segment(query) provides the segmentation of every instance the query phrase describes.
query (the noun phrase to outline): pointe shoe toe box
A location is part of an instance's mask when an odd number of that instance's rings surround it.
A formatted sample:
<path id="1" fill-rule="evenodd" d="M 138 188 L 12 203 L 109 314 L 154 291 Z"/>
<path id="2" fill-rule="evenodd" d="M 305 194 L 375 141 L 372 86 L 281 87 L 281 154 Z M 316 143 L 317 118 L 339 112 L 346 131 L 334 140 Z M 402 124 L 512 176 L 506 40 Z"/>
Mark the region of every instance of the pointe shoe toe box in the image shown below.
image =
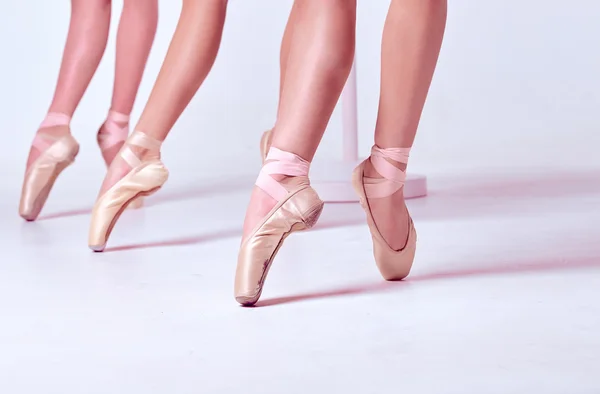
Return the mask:
<path id="1" fill-rule="evenodd" d="M 409 237 L 406 246 L 400 251 L 396 251 L 390 248 L 384 240 L 373 235 L 373 251 L 375 260 L 378 268 L 383 278 L 388 281 L 397 281 L 406 278 L 409 274 L 413 264 L 416 251 L 416 232 L 411 220 L 411 225 Z"/>
<path id="2" fill-rule="evenodd" d="M 140 199 L 144 196 L 148 196 L 161 188 L 168 178 L 169 172 L 159 160 L 145 163 L 141 166 L 134 169 L 101 196 L 97 201 L 92 212 L 92 216 L 88 240 L 88 244 L 94 251 L 97 248 L 103 248 L 117 219 L 128 205 Z"/>
<path id="3" fill-rule="evenodd" d="M 34 221 L 40 213 L 57 178 L 63 170 L 73 163 L 79 151 L 79 145 L 75 139 L 69 134 L 61 138 L 45 150 L 31 165 L 25 174 L 19 206 L 19 213 L 26 221 Z"/>

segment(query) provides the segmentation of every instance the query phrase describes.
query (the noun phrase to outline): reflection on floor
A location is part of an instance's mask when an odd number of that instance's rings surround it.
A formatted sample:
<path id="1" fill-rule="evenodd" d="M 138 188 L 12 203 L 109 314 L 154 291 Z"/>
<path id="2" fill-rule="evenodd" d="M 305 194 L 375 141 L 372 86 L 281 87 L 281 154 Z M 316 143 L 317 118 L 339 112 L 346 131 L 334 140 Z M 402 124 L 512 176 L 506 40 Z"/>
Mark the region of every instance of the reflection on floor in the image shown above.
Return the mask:
<path id="1" fill-rule="evenodd" d="M 287 393 L 600 393 L 597 369 L 600 361 L 600 172 L 504 175 L 431 180 L 431 196 L 409 202 L 419 233 L 419 251 L 411 279 L 396 284 L 381 281 L 372 259 L 369 235 L 360 208 L 354 204 L 328 204 L 317 229 L 289 238 L 272 269 L 261 301 L 255 309 L 237 307 L 231 291 L 243 212 L 247 201 L 248 180 L 230 180 L 197 188 L 167 188 L 140 211 L 128 211 L 113 232 L 106 254 L 93 254 L 86 247 L 90 198 L 59 187 L 39 222 L 25 224 L 16 215 L 15 193 L 2 194 L 0 220 L 3 257 L 0 266 L 0 392 L 13 393 Z"/>

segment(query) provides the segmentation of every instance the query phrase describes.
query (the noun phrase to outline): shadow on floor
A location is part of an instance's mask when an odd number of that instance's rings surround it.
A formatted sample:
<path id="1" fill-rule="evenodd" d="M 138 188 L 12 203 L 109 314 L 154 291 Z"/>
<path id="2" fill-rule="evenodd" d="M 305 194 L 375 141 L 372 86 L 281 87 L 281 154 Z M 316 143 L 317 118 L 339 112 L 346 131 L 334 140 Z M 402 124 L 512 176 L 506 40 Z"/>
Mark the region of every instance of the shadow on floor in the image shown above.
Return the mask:
<path id="1" fill-rule="evenodd" d="M 575 170 L 561 172 L 555 171 L 551 173 L 513 173 L 482 175 L 470 175 L 435 178 L 430 181 L 431 189 L 428 198 L 410 200 L 408 204 L 414 220 L 440 220 L 456 218 L 490 216 L 489 215 L 530 213 L 535 210 L 547 210 L 549 205 L 553 206 L 553 211 L 567 211 L 574 208 L 560 203 L 565 197 L 600 196 L 600 170 Z"/>
<path id="2" fill-rule="evenodd" d="M 513 201 L 531 200 L 532 204 L 541 199 L 548 200 L 573 196 L 596 195 L 600 194 L 600 170 L 580 170 L 548 173 L 525 173 L 521 172 L 483 175 L 479 174 L 434 178 L 430 181 L 431 189 L 430 196 L 426 198 L 411 200 L 409 206 L 413 215 L 416 220 L 442 219 L 455 217 L 478 216 L 485 214 L 496 214 L 508 211 L 514 212 Z M 206 198 L 249 189 L 252 183 L 248 175 L 202 182 L 201 186 L 162 191 L 147 199 L 145 205 L 149 207 L 167 203 L 197 198 Z M 89 214 L 92 208 L 80 208 L 40 216 L 39 220 L 47 220 Z"/>
<path id="3" fill-rule="evenodd" d="M 199 181 L 200 186 L 183 188 L 161 192 L 149 198 L 147 202 L 146 206 L 153 206 L 173 202 L 199 198 L 208 198 L 222 195 L 223 194 L 233 193 L 246 190 L 249 192 L 253 184 L 253 178 L 248 176 L 239 176 L 237 177 L 230 177 L 226 179 L 211 180 Z"/>
<path id="4" fill-rule="evenodd" d="M 78 209 L 75 209 L 67 211 L 57 212 L 39 216 L 36 221 L 42 221 L 70 217 L 83 215 L 87 215 L 91 214 L 92 208 L 82 208 Z"/>
<path id="5" fill-rule="evenodd" d="M 169 247 L 195 245 L 222 239 L 233 238 L 237 238 L 241 237 L 242 233 L 240 229 L 228 229 L 213 233 L 173 239 L 169 240 L 155 241 L 143 243 L 124 245 L 106 248 L 104 252 L 114 252 L 141 249 Z M 356 225 L 362 224 L 365 220 L 353 218 L 345 218 L 341 217 L 334 220 L 325 220 L 314 227 L 314 230 L 321 230 Z"/>
<path id="6" fill-rule="evenodd" d="M 600 256 L 595 259 L 582 259 L 570 262 L 563 261 L 553 262 L 533 262 L 513 263 L 489 267 L 474 267 L 452 270 L 418 274 L 414 275 L 403 281 L 389 282 L 382 281 L 327 290 L 282 297 L 267 299 L 258 302 L 256 307 L 263 307 L 321 299 L 377 293 L 400 290 L 413 283 L 417 282 L 465 278 L 476 276 L 488 276 L 527 273 L 595 268 L 600 268 Z"/>
<path id="7" fill-rule="evenodd" d="M 177 188 L 164 190 L 144 199 L 144 207 L 150 207 L 172 202 L 181 201 L 198 198 L 208 198 L 219 195 L 236 192 L 243 190 L 249 190 L 252 185 L 251 178 L 244 176 L 229 178 L 222 180 L 198 181 L 202 186 L 195 187 Z M 49 220 L 61 218 L 91 214 L 92 207 L 87 208 L 81 208 L 46 214 L 42 214 L 37 220 Z"/>
<path id="8" fill-rule="evenodd" d="M 217 240 L 230 238 L 240 236 L 241 232 L 238 230 L 224 230 L 224 231 L 208 234 L 174 239 L 170 240 L 158 241 L 143 243 L 118 246 L 106 248 L 104 252 L 105 253 L 124 251 L 142 249 L 166 247 L 185 246 L 205 243 Z"/>

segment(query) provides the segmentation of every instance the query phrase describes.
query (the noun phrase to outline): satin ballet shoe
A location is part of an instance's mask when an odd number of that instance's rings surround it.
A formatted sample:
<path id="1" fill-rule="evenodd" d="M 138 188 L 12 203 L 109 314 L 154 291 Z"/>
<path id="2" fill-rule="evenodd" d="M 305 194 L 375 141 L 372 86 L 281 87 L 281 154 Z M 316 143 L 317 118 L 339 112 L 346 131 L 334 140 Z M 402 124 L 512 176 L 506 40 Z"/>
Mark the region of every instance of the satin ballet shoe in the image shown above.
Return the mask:
<path id="1" fill-rule="evenodd" d="M 272 129 L 268 130 L 263 133 L 260 142 L 260 146 L 261 158 L 263 162 L 264 163 L 271 144 L 273 131 Z"/>
<path id="2" fill-rule="evenodd" d="M 385 159 L 388 159 L 407 164 L 410 148 L 399 148 L 381 149 L 375 146 L 371 150 L 371 157 L 363 162 L 354 170 L 352 180 L 353 186 L 359 198 L 361 205 L 366 213 L 367 221 L 372 237 L 374 257 L 378 268 L 384 279 L 390 281 L 403 279 L 409 275 L 415 257 L 417 238 L 417 234 L 411 217 L 408 221 L 409 230 L 406 244 L 402 250 L 393 250 L 382 236 L 374 220 L 369 203 L 369 199 L 384 198 L 390 196 L 400 190 L 404 185 L 406 176 L 405 172 L 397 168 Z M 369 178 L 364 176 L 364 165 L 370 159 L 373 167 L 384 179 Z"/>
<path id="3" fill-rule="evenodd" d="M 309 163 L 296 155 L 271 147 L 256 183 L 257 186 L 277 201 L 276 205 L 242 242 L 239 253 L 235 279 L 234 295 L 237 302 L 245 306 L 253 305 L 259 300 L 269 270 L 277 253 L 285 240 L 291 233 L 312 228 L 317 221 L 322 211 L 324 204 L 310 184 L 308 179 Z M 285 175 L 290 177 L 281 182 L 276 181 L 271 175 Z"/>
<path id="4" fill-rule="evenodd" d="M 60 136 L 56 136 L 39 130 L 33 142 L 33 147 L 40 152 L 39 157 L 26 169 L 19 206 L 19 215 L 28 221 L 35 221 L 39 215 L 57 178 L 63 170 L 73 163 L 79 151 L 79 145 L 70 133 Z M 49 113 L 39 128 L 44 129 L 60 126 L 68 126 L 70 122 L 70 116 L 58 113 Z"/>
<path id="5" fill-rule="evenodd" d="M 125 142 L 129 134 L 129 125 L 130 117 L 131 116 L 110 110 L 105 122 L 100 128 L 97 134 L 97 141 L 107 168 L 110 166 L 112 160 L 107 160 L 107 152 L 111 150 L 118 152 Z M 127 208 L 134 209 L 140 209 L 143 205 L 143 197 L 138 197 L 129 204 Z"/>
<path id="6" fill-rule="evenodd" d="M 93 209 L 88 240 L 89 247 L 94 251 L 99 252 L 103 251 L 114 226 L 123 212 L 132 201 L 141 196 L 148 196 L 159 190 L 168 179 L 168 171 L 160 159 L 156 158 L 142 161 L 131 149 L 131 145 L 157 152 L 160 150 L 161 142 L 150 137 L 139 131 L 134 131 L 121 150 L 119 155 L 131 169 L 125 176 L 98 198 Z"/>

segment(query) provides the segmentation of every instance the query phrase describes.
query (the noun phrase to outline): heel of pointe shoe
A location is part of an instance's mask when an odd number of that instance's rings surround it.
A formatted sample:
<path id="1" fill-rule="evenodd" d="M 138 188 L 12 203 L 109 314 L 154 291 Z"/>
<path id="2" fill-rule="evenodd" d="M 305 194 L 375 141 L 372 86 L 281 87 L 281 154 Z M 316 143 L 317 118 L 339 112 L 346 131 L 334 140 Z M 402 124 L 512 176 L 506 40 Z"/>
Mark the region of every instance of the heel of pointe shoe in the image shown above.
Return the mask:
<path id="1" fill-rule="evenodd" d="M 317 222 L 324 208 L 324 203 L 312 187 L 309 187 L 299 192 L 294 201 L 297 206 L 299 211 L 299 215 L 302 220 L 303 227 L 302 230 L 307 230 L 312 228 Z"/>
<path id="2" fill-rule="evenodd" d="M 363 175 L 365 160 L 354 169 L 352 173 L 351 183 L 353 188 L 362 205 L 363 196 L 364 192 L 363 191 Z"/>
<path id="3" fill-rule="evenodd" d="M 266 160 L 266 157 L 270 147 L 271 140 L 272 134 L 272 130 L 268 130 L 263 133 L 261 137 L 260 144 L 260 148 L 261 158 L 263 162 Z"/>
<path id="4" fill-rule="evenodd" d="M 321 202 L 313 207 L 308 211 L 306 215 L 303 215 L 303 222 L 305 226 L 306 229 L 310 229 L 314 227 L 318 221 L 323 210 L 324 206 L 324 202 L 321 201 Z"/>

